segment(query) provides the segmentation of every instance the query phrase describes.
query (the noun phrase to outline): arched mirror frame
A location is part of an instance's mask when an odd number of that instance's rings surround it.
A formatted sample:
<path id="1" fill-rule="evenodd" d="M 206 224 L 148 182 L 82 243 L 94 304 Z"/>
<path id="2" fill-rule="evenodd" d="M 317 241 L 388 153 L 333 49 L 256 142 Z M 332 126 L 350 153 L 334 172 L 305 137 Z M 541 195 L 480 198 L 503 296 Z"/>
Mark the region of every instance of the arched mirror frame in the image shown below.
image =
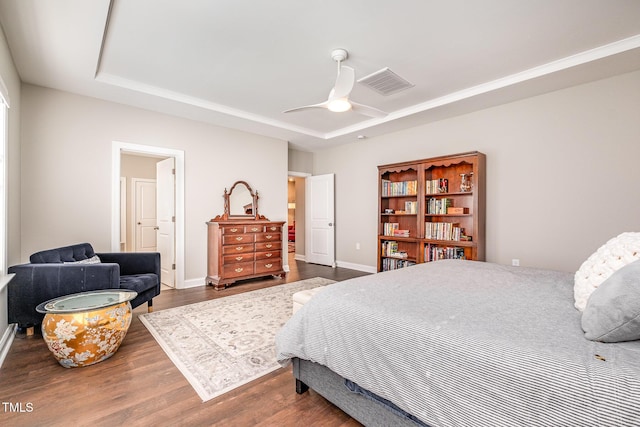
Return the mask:
<path id="1" fill-rule="evenodd" d="M 244 181 L 237 181 L 230 187 L 229 191 L 225 188 L 223 196 L 224 200 L 224 213 L 221 217 L 217 217 L 216 219 L 227 220 L 240 219 L 252 220 L 266 219 L 260 215 L 258 209 L 258 200 L 259 198 L 258 191 L 254 191 L 248 183 Z M 251 213 L 247 214 L 239 214 L 231 211 L 231 197 L 234 190 L 238 185 L 244 185 L 247 189 L 251 197 L 252 202 L 251 205 Z"/>

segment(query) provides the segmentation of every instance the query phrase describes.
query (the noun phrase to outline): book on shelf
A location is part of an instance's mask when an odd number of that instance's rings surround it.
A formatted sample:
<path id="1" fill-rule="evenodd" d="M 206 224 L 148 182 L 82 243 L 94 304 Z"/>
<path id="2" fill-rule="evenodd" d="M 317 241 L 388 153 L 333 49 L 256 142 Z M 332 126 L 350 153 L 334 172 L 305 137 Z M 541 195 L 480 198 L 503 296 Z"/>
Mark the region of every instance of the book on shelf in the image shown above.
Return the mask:
<path id="1" fill-rule="evenodd" d="M 401 268 L 409 267 L 416 264 L 414 261 L 388 258 L 382 259 L 382 271 L 395 270 Z"/>
<path id="2" fill-rule="evenodd" d="M 439 240 L 456 241 L 466 240 L 464 234 L 464 229 L 460 227 L 458 223 L 438 222 L 425 222 L 425 239 Z"/>
<path id="3" fill-rule="evenodd" d="M 428 262 L 446 259 L 466 259 L 465 253 L 463 248 L 457 247 L 445 247 L 434 245 L 429 244 L 425 246 L 424 253 L 424 261 Z"/>
<path id="4" fill-rule="evenodd" d="M 406 201 L 405 204 L 405 214 L 417 214 L 418 206 L 417 201 Z"/>
<path id="5" fill-rule="evenodd" d="M 449 208 L 453 206 L 453 200 L 449 198 L 432 198 L 434 197 L 428 199 L 427 206 L 427 214 L 442 215 L 447 213 Z"/>
<path id="6" fill-rule="evenodd" d="M 383 235 L 388 236 L 393 236 L 395 231 L 395 230 L 399 229 L 399 223 L 384 223 L 383 226 Z"/>
<path id="7" fill-rule="evenodd" d="M 381 191 L 383 197 L 394 196 L 408 196 L 417 194 L 417 181 L 402 181 L 398 182 L 382 179 L 381 182 Z"/>
<path id="8" fill-rule="evenodd" d="M 403 258 L 407 258 L 408 254 L 404 251 L 400 251 L 398 246 L 398 242 L 394 241 L 382 241 L 381 244 L 381 255 L 386 257 Z"/>
<path id="9" fill-rule="evenodd" d="M 426 194 L 431 194 L 448 193 L 448 179 L 444 178 L 440 178 L 438 179 L 426 180 L 425 186 Z"/>
<path id="10" fill-rule="evenodd" d="M 399 223 L 383 223 L 383 235 L 387 236 L 408 237 L 410 236 L 410 230 L 406 229 L 399 229 Z"/>

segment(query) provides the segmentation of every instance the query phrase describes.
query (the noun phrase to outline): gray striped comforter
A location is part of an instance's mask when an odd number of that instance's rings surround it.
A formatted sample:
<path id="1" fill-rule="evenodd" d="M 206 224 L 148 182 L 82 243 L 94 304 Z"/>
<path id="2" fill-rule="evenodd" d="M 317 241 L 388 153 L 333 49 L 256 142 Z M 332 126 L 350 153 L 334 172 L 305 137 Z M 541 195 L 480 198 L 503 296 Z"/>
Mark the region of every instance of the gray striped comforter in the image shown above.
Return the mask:
<path id="1" fill-rule="evenodd" d="M 580 314 L 573 306 L 573 274 L 479 262 L 450 260 L 424 264 L 336 283 L 317 294 L 287 322 L 276 337 L 277 359 L 285 367 L 293 356 L 319 363 L 407 411 L 431 426 L 640 426 L 640 342 L 605 344 L 585 340 L 580 324 Z"/>

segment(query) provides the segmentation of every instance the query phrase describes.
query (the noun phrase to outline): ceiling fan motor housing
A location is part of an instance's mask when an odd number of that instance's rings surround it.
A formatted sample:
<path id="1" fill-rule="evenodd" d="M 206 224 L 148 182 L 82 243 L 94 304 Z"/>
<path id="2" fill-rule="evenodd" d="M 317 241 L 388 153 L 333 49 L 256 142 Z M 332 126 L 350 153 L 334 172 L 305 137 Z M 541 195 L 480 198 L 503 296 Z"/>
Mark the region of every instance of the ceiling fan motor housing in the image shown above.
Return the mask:
<path id="1" fill-rule="evenodd" d="M 331 56 L 334 61 L 339 62 L 346 60 L 348 57 L 348 52 L 344 49 L 339 48 L 341 49 L 336 49 L 332 51 Z"/>

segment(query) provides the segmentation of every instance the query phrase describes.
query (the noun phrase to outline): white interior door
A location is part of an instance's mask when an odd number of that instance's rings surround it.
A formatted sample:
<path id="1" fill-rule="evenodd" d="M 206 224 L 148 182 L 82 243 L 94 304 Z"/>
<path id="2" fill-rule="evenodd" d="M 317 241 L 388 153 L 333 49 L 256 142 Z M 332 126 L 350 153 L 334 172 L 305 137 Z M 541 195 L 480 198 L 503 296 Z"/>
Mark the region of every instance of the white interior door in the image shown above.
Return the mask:
<path id="1" fill-rule="evenodd" d="M 335 240 L 334 223 L 335 219 L 334 206 L 334 174 L 307 177 L 305 181 L 305 253 L 307 263 L 308 262 L 335 267 Z"/>
<path id="2" fill-rule="evenodd" d="M 161 280 L 163 284 L 171 287 L 175 287 L 175 162 L 173 157 L 160 161 L 156 165 L 157 197 L 157 250 L 160 254 L 161 258 Z"/>
<path id="3" fill-rule="evenodd" d="M 135 252 L 156 252 L 156 184 L 155 180 L 133 178 L 132 181 L 134 197 L 134 204 L 135 210 L 134 214 Z"/>

